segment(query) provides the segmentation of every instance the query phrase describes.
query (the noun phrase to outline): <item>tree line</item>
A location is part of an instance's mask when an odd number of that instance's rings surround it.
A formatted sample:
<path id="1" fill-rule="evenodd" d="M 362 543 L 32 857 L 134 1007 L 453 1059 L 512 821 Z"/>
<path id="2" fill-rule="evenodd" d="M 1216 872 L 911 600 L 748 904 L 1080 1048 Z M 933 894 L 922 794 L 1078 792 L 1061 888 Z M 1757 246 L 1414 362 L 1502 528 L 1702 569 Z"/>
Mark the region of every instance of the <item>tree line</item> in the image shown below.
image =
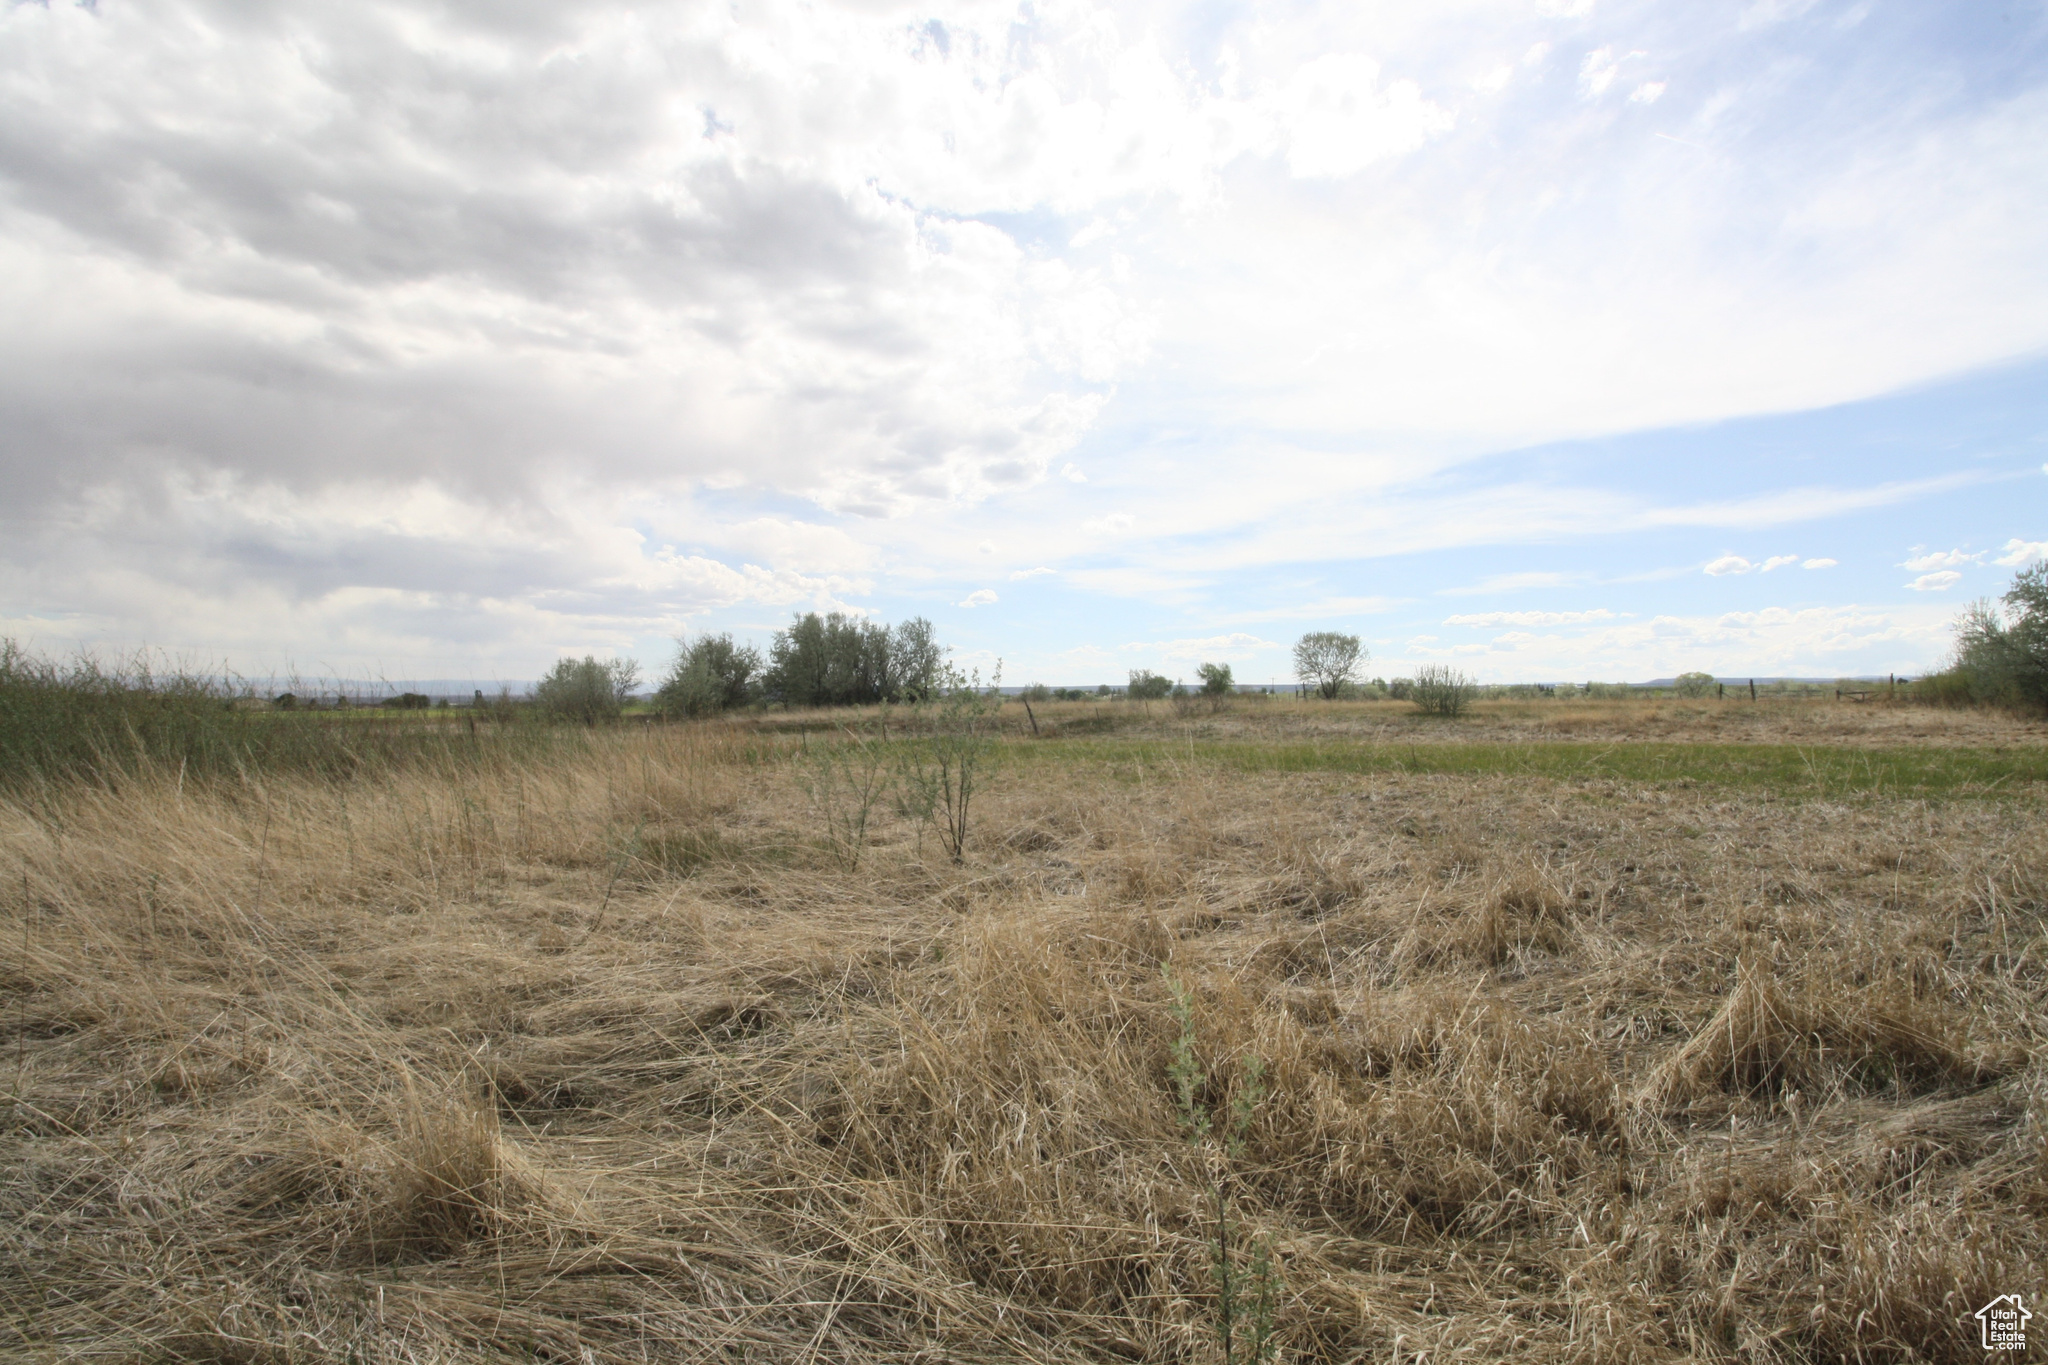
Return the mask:
<path id="1" fill-rule="evenodd" d="M 727 634 L 707 634 L 683 643 L 653 696 L 655 712 L 670 717 L 698 717 L 764 703 L 802 708 L 924 702 L 961 687 L 930 621 L 918 616 L 894 625 L 839 612 L 810 612 L 775 633 L 766 653 Z M 1956 646 L 1945 667 L 1912 683 L 1907 698 L 1938 704 L 2048 708 L 2048 563 L 2022 570 L 1999 601 L 1973 603 L 1956 623 Z M 1299 637 L 1291 652 L 1298 685 L 1317 698 L 1381 697 L 1410 701 L 1426 712 L 1455 716 L 1480 694 L 1476 681 L 1451 665 L 1427 665 L 1408 678 L 1363 680 L 1363 667 L 1370 657 L 1359 635 L 1314 630 Z M 542 709 L 565 718 L 589 721 L 617 715 L 640 681 L 634 661 L 586 659 L 561 661 L 535 688 L 533 699 Z M 1237 691 L 1229 663 L 1202 662 L 1196 689 L 1148 669 L 1131 670 L 1122 696 L 1138 701 L 1203 696 L 1218 700 Z M 1676 678 L 1672 691 L 1687 698 L 1715 695 L 1723 690 L 1710 673 L 1689 671 Z M 1026 690 L 1027 701 L 1090 695 L 1035 686 Z M 1106 684 L 1091 695 L 1114 696 Z"/>

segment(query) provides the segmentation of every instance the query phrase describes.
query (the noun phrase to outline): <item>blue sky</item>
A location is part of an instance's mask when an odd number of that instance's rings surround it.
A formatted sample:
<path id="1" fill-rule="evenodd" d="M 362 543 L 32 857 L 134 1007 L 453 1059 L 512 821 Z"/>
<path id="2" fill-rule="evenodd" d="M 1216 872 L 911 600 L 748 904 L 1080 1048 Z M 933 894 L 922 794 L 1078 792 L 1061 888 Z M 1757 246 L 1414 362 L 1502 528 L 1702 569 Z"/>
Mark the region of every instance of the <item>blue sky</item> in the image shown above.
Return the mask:
<path id="1" fill-rule="evenodd" d="M 157 647 L 254 671 L 525 679 L 563 653 L 631 654 L 658 668 L 679 632 L 766 633 L 809 608 L 930 616 L 967 661 L 1016 681 L 1092 682 L 1223 658 L 1248 682 L 1285 677 L 1287 643 L 1308 628 L 1360 632 L 1385 676 L 1448 660 L 1487 680 L 1918 672 L 1940 660 L 1954 615 L 2048 549 L 2048 5 L 1770 0 L 1720 6 L 1543 0 L 1386 4 L 702 4 L 247 6 L 224 0 L 12 5 L 0 17 L 0 631 L 48 649 Z"/>

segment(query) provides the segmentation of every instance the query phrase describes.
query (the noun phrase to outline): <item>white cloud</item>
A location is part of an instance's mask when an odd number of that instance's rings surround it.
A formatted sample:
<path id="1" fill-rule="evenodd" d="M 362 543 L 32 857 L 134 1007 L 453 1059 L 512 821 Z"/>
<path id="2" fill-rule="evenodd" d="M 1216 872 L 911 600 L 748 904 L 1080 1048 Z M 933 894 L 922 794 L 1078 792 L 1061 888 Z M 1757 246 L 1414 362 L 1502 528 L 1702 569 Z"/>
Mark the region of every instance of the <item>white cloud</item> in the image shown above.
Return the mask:
<path id="1" fill-rule="evenodd" d="M 1473 585 L 1440 590 L 1442 595 L 1479 595 L 1496 592 L 1572 586 L 1586 581 L 1591 575 L 1575 572 L 1541 571 L 1526 571 L 1513 573 L 1492 575 Z"/>
<path id="2" fill-rule="evenodd" d="M 2048 541 L 2029 541 L 2016 538 L 2007 541 L 2002 548 L 2005 552 L 1993 561 L 1998 566 L 2023 568 L 2048 559 Z"/>
<path id="3" fill-rule="evenodd" d="M 1164 660 L 1178 662 L 1244 662 L 1263 652 L 1282 648 L 1279 644 L 1248 633 L 1235 632 L 1216 636 L 1182 639 L 1153 643 L 1134 643 L 1124 646 L 1126 650 L 1148 652 Z"/>
<path id="4" fill-rule="evenodd" d="M 1817 0 L 1756 0 L 1738 17 L 1738 29 L 1747 30 L 1774 25 L 1799 17 L 1815 4 Z"/>
<path id="5" fill-rule="evenodd" d="M 1761 572 L 1767 573 L 1782 567 L 1800 562 L 1800 555 L 1788 555 L 1772 556 L 1768 558 L 1759 566 Z"/>
<path id="6" fill-rule="evenodd" d="M 1504 90 L 1512 80 L 1516 67 L 1511 63 L 1500 63 L 1484 73 L 1474 78 L 1472 84 L 1474 89 L 1483 93 L 1493 94 Z"/>
<path id="7" fill-rule="evenodd" d="M 1737 555 L 1730 554 L 1719 557 L 1704 566 L 1704 572 L 1711 576 L 1718 576 L 1749 573 L 1755 566 L 1745 558 Z"/>
<path id="8" fill-rule="evenodd" d="M 1543 611 L 1495 612 L 1455 615 L 1445 619 L 1444 624 L 1473 627 L 1490 628 L 1506 625 L 1525 626 L 1545 626 L 1581 624 L 1618 619 L 1628 613 L 1616 613 L 1603 608 L 1581 611 L 1547 612 Z"/>
<path id="9" fill-rule="evenodd" d="M 1819 557 L 1805 560 L 1800 567 L 1809 570 L 1819 570 L 1838 566 L 1838 561 L 1831 558 Z"/>
<path id="10" fill-rule="evenodd" d="M 1945 590 L 1961 580 L 1962 576 L 1959 572 L 1948 570 L 1924 574 L 1904 586 L 1910 589 L 1924 592 Z"/>
<path id="11" fill-rule="evenodd" d="M 1301 65 L 1284 88 L 1271 98 L 1272 117 L 1286 144 L 1289 170 L 1297 178 L 1338 178 L 1350 176 L 1376 161 L 1408 153 L 1452 126 L 1454 115 L 1426 99 L 1414 81 L 1398 80 L 1379 88 L 1379 64 L 1356 53 L 1329 53 Z"/>
<path id="12" fill-rule="evenodd" d="M 1230 613 L 1214 618 L 1219 625 L 1284 620 L 1314 620 L 1325 622 L 1349 616 L 1383 614 L 1404 600 L 1380 596 L 1329 596 L 1288 602 L 1283 605 L 1262 608 L 1257 610 Z"/>
<path id="13" fill-rule="evenodd" d="M 1412 663 L 1434 657 L 1454 657 L 1485 681 L 1592 679 L 1644 681 L 1695 669 L 1721 674 L 1815 676 L 1917 670 L 1942 657 L 1948 646 L 1952 612 L 1931 602 L 1923 607 L 1875 610 L 1852 605 L 1795 610 L 1779 608 L 1705 616 L 1658 615 L 1649 619 L 1609 622 L 1588 630 L 1507 632 L 1480 645 L 1445 650 L 1433 637 L 1419 636 L 1405 646 L 1406 656 L 1381 660 L 1389 675 Z"/>
<path id="14" fill-rule="evenodd" d="M 1019 581 L 1057 574 L 1058 570 L 1045 566 L 1039 566 L 1028 569 L 1014 571 L 1009 575 L 1010 581 Z"/>
<path id="15" fill-rule="evenodd" d="M 777 608 L 989 575 L 971 547 L 1004 509 L 1003 555 L 1100 555 L 1088 584 L 1186 596 L 1226 592 L 1204 532 L 1256 526 L 1224 549 L 1236 564 L 1333 559 L 1666 525 L 1753 528 L 1918 497 L 1912 487 L 1763 489 L 1704 505 L 1642 489 L 1517 487 L 1489 497 L 1417 492 L 1416 473 L 1521 444 L 1850 402 L 2047 345 L 2048 99 L 2040 86 L 1958 81 L 1959 96 L 1866 117 L 1912 69 L 1819 46 L 1801 79 L 1767 77 L 1721 20 L 1675 10 L 1638 38 L 1555 24 L 1591 15 L 1590 0 L 1292 10 L 1219 23 L 1216 67 L 1143 6 L 938 0 L 917 14 L 869 1 L 412 8 L 183 0 L 166 5 L 12 6 L 0 20 L 0 242 L 0 612 L 194 647 L 301 649 L 308 639 L 386 655 L 494 630 L 508 652 L 667 631 L 738 603 Z M 1579 104 L 1669 85 L 1676 103 L 1725 87 L 1727 104 L 1664 111 L 1704 159 Z M 1268 604 L 1243 585 L 1199 630 L 1252 619 Z M 1469 93 L 1515 52 L 1527 70 L 1504 100 Z M 1312 576 L 1288 605 L 1319 593 L 1418 585 Z M 1479 592 L 1592 580 L 1559 571 L 1506 576 Z M 1104 518 L 1075 491 L 1090 474 L 1125 510 Z"/>
<path id="16" fill-rule="evenodd" d="M 974 608 L 997 603 L 999 599 L 997 594 L 991 589 L 978 589 L 954 605 L 964 608 Z"/>
<path id="17" fill-rule="evenodd" d="M 1628 101 L 1632 103 L 1653 104 L 1664 94 L 1668 82 L 1662 81 L 1640 83 L 1631 93 Z"/>
<path id="18" fill-rule="evenodd" d="M 1645 52 L 1636 50 L 1617 56 L 1612 46 L 1604 46 L 1588 52 L 1582 61 L 1579 74 L 1579 92 L 1583 98 L 1594 99 L 1604 94 L 1617 78 L 1624 63 L 1646 56 Z M 1651 95 L 1645 102 L 1655 101 L 1656 95 Z M 1656 92 L 1661 95 L 1662 87 L 1660 83 Z"/>
<path id="19" fill-rule="evenodd" d="M 1942 552 L 1919 552 L 1916 546 L 1916 552 L 1899 566 L 1915 572 L 1940 568 L 1975 564 L 1981 562 L 1984 552 L 1967 553 L 1957 550 Z"/>

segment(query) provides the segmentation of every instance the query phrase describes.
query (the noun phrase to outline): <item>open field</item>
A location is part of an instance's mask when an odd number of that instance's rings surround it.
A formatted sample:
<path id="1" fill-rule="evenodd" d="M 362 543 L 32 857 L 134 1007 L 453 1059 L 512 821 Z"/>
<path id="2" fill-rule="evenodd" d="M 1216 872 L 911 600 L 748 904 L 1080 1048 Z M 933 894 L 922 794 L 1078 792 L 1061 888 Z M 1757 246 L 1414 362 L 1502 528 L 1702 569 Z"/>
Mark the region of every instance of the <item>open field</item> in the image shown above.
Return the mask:
<path id="1" fill-rule="evenodd" d="M 1447 723 L 1399 707 L 1273 701 L 1208 712 L 1077 703 L 1004 711 L 997 774 L 976 807 L 964 863 L 884 808 L 856 868 L 803 794 L 801 760 L 842 716 L 441 741 L 417 761 L 196 777 L 146 763 L 110 783 L 37 781 L 0 800 L 0 1065 L 9 1075 L 0 1217 L 0 1355 L 56 1361 L 1215 1360 L 1217 1198 L 1236 1267 L 1271 1248 L 1281 1356 L 1317 1360 L 1979 1360 L 1973 1311 L 2000 1293 L 2041 1293 L 2048 1190 L 2048 769 L 2043 726 L 1986 713 L 1806 703 L 1500 704 Z M 1198 1111 L 1245 1120 L 1242 1150 L 1190 1140 L 1176 1100 L 1177 1061 Z"/>

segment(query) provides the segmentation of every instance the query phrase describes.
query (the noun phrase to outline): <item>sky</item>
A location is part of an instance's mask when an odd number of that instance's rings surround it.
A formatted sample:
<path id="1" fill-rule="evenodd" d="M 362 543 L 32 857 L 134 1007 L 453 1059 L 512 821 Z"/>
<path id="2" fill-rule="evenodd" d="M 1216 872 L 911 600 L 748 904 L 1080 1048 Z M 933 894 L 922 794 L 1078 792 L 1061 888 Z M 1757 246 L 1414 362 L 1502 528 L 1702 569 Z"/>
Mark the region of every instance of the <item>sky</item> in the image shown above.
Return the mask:
<path id="1" fill-rule="evenodd" d="M 931 619 L 961 662 L 1015 683 L 1089 684 L 1228 661 L 1242 683 L 1286 681 L 1290 642 L 1309 629 L 1360 634 L 1379 677 L 1448 662 L 1485 681 L 1916 673 L 1940 664 L 1957 614 L 2048 554 L 2048 1 L 1863 0 L 1033 3 L 300 3 L 295 0 L 15 0 L 0 12 L 0 633 L 44 652 L 153 650 L 250 673 L 525 680 L 564 655 L 630 656 L 658 675 L 682 636 L 724 631 L 757 641 L 808 609 Z"/>

